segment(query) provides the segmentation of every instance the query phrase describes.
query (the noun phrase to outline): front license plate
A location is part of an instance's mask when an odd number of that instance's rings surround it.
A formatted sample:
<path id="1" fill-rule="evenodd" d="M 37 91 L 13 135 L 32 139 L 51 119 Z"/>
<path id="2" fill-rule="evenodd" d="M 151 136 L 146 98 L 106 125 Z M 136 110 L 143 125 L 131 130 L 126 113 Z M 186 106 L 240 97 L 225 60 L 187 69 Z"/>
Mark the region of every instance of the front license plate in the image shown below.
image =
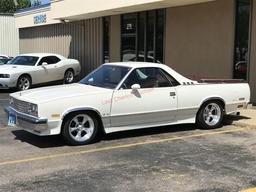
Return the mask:
<path id="1" fill-rule="evenodd" d="M 8 126 L 15 126 L 16 124 L 16 116 L 11 114 L 9 114 L 8 121 Z"/>

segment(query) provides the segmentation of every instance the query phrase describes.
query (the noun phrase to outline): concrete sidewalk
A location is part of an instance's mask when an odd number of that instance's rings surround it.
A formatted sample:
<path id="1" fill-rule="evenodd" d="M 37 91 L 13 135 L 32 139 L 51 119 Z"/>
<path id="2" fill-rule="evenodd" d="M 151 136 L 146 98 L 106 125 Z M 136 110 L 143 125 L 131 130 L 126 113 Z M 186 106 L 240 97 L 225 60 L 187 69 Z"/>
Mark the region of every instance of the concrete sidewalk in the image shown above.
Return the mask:
<path id="1" fill-rule="evenodd" d="M 241 110 L 240 112 L 240 116 L 236 116 L 230 115 L 225 118 L 226 123 L 231 124 L 237 126 L 243 126 L 256 128 L 256 109 L 247 109 L 245 110 Z"/>
<path id="2" fill-rule="evenodd" d="M 7 121 L 5 113 L 3 108 L 0 106 L 0 129 L 6 127 L 7 125 Z"/>

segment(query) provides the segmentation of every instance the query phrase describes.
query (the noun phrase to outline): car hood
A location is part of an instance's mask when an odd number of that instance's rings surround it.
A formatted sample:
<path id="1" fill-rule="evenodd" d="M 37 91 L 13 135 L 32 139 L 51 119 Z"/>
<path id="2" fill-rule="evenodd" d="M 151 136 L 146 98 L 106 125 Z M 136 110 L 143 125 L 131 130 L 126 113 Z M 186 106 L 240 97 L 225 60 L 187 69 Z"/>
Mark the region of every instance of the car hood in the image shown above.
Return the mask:
<path id="1" fill-rule="evenodd" d="M 23 71 L 29 68 L 31 68 L 31 66 L 15 65 L 6 64 L 4 65 L 0 65 L 0 73 L 3 74 L 10 74 L 14 73 L 18 71 L 21 72 L 19 71 Z"/>
<path id="2" fill-rule="evenodd" d="M 49 102 L 49 101 L 62 99 L 76 97 L 81 96 L 85 96 L 94 94 L 94 95 L 111 91 L 112 93 L 112 90 L 103 88 L 86 85 L 77 83 L 73 83 L 75 84 L 65 85 L 51 86 L 47 87 L 28 90 L 27 91 L 17 92 L 10 95 L 15 98 L 21 100 L 38 104 L 40 103 Z"/>

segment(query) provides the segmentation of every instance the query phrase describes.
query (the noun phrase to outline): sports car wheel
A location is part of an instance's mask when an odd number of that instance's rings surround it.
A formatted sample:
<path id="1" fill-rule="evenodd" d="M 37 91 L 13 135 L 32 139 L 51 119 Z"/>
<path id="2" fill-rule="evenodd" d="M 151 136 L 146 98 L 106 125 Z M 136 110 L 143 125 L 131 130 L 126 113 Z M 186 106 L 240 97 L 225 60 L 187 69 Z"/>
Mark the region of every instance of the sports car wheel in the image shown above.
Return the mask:
<path id="1" fill-rule="evenodd" d="M 197 124 L 202 128 L 207 129 L 211 129 L 220 127 L 222 124 L 222 123 L 224 112 L 223 106 L 217 101 L 206 102 L 200 109 L 197 118 Z"/>
<path id="2" fill-rule="evenodd" d="M 73 70 L 70 69 L 66 71 L 64 77 L 64 82 L 65 84 L 69 84 L 74 82 L 74 74 Z"/>
<path id="3" fill-rule="evenodd" d="M 18 80 L 17 83 L 17 87 L 18 91 L 28 90 L 31 86 L 31 80 L 28 76 L 24 75 L 25 76 L 21 76 Z"/>
<path id="4" fill-rule="evenodd" d="M 64 125 L 62 131 L 62 135 L 65 141 L 72 145 L 81 145 L 88 144 L 93 141 L 98 131 L 98 123 L 97 118 L 95 118 L 93 114 L 89 113 L 77 113 L 68 117 L 64 123 Z"/>

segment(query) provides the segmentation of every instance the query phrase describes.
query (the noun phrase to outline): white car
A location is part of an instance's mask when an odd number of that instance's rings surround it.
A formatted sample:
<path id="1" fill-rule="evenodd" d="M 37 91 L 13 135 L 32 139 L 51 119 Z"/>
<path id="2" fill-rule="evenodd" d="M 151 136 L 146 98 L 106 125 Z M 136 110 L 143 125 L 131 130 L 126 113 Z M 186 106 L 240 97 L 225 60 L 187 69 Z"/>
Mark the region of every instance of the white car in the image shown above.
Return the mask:
<path id="1" fill-rule="evenodd" d="M 45 53 L 34 53 L 30 54 L 26 54 L 20 55 L 8 62 L 8 64 L 0 66 L 0 89 L 4 89 L 15 88 L 15 87 L 19 90 L 25 90 L 29 89 L 33 85 L 51 82 L 53 81 L 64 80 L 65 83 L 71 83 L 74 81 L 74 77 L 79 74 L 81 69 L 80 64 L 77 60 L 72 59 L 68 59 L 62 56 L 57 54 Z"/>
<path id="2" fill-rule="evenodd" d="M 73 145 L 86 144 L 90 143 L 101 130 L 107 133 L 144 128 L 185 123 L 197 123 L 200 127 L 208 129 L 221 126 L 224 114 L 236 113 L 240 108 L 246 108 L 250 98 L 250 89 L 248 83 L 223 83 L 223 81 L 213 83 L 201 83 L 187 79 L 164 64 L 125 62 L 123 63 L 114 63 L 104 64 L 76 84 L 48 87 L 14 93 L 10 95 L 10 106 L 5 108 L 8 115 L 8 121 L 9 125 L 15 125 L 34 134 L 41 136 L 61 134 L 67 142 Z"/>
<path id="3" fill-rule="evenodd" d="M 6 59 L 10 58 L 10 57 L 6 55 L 0 54 L 0 60 L 2 58 Z"/>

